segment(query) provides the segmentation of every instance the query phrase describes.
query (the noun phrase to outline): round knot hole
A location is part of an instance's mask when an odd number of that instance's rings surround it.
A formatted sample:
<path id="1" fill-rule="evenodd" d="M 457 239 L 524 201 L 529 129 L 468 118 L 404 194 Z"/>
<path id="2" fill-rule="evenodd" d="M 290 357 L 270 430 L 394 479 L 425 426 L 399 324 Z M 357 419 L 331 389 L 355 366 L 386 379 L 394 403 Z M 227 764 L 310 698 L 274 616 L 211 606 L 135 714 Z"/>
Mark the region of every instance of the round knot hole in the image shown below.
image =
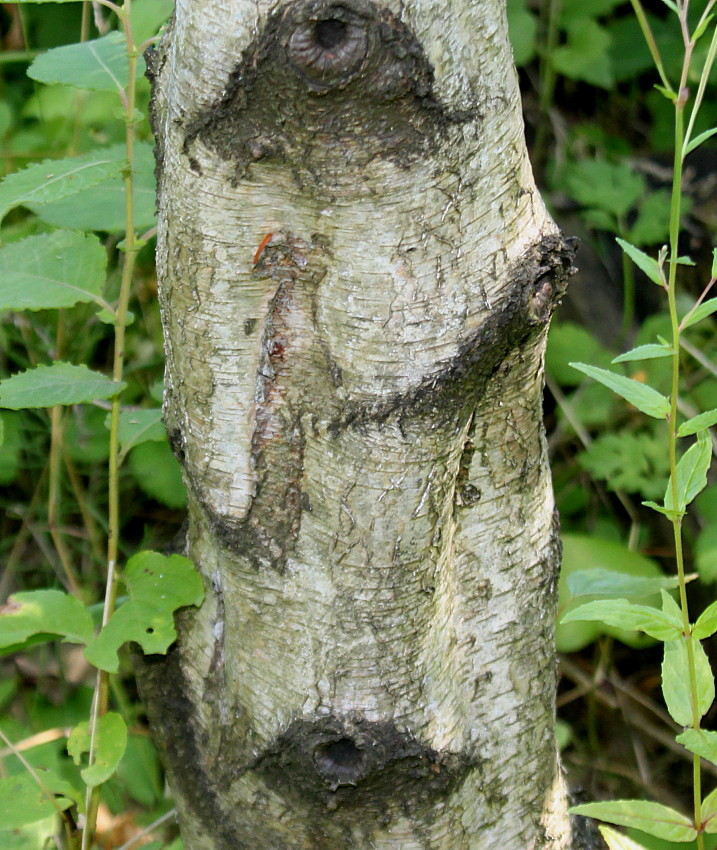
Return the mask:
<path id="1" fill-rule="evenodd" d="M 315 37 L 318 44 L 325 50 L 332 50 L 340 45 L 345 41 L 347 34 L 347 24 L 337 19 L 328 19 L 317 22 L 315 29 Z"/>
<path id="2" fill-rule="evenodd" d="M 342 738 L 336 741 L 318 747 L 315 751 L 315 761 L 317 769 L 322 776 L 334 785 L 345 784 L 354 784 L 363 774 L 367 755 L 349 738 Z"/>

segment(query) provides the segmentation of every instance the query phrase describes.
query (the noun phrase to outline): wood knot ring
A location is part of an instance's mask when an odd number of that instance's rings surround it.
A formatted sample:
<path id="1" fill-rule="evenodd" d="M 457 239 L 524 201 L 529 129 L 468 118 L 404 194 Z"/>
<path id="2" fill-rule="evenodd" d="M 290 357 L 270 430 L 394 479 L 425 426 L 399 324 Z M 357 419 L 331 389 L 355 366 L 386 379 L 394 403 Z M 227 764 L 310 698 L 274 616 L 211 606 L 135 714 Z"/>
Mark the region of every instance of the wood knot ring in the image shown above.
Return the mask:
<path id="1" fill-rule="evenodd" d="M 346 3 L 326 4 L 312 4 L 306 12 L 295 20 L 287 44 L 287 55 L 291 66 L 317 93 L 344 87 L 359 74 L 369 51 L 369 20 Z"/>

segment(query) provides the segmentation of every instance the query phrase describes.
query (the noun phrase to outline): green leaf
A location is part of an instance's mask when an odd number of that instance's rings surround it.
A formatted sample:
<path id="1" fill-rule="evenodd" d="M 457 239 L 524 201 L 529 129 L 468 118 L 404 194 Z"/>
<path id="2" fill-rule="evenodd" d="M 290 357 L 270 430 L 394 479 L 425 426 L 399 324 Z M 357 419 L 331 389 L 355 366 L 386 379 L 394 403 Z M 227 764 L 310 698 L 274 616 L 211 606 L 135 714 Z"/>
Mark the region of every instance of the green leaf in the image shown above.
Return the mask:
<path id="1" fill-rule="evenodd" d="M 571 20 L 584 17 L 590 17 L 594 18 L 607 14 L 620 4 L 621 0 L 562 0 L 559 10 L 561 24 L 564 24 Z"/>
<path id="2" fill-rule="evenodd" d="M 99 718 L 95 736 L 95 756 L 94 763 L 80 771 L 82 777 L 88 787 L 94 787 L 103 783 L 114 774 L 127 746 L 127 727 L 121 716 L 113 712 L 109 712 Z M 90 752 L 91 740 L 90 730 L 88 721 L 83 721 L 73 729 L 67 742 L 67 750 L 77 766 L 81 764 L 83 754 Z"/>
<path id="3" fill-rule="evenodd" d="M 672 347 L 658 344 L 645 344 L 632 349 L 614 358 L 611 363 L 617 363 L 640 360 L 663 358 L 672 356 L 673 352 Z"/>
<path id="4" fill-rule="evenodd" d="M 709 411 L 704 412 L 693 417 L 680 425 L 677 432 L 678 437 L 690 436 L 707 429 L 717 424 L 717 408 Z"/>
<path id="5" fill-rule="evenodd" d="M 608 802 L 583 804 L 570 809 L 570 813 L 587 816 L 619 825 L 636 828 L 648 834 L 672 841 L 685 842 L 695 839 L 698 834 L 690 819 L 673 809 L 654 802 L 638 800 L 619 800 Z"/>
<path id="6" fill-rule="evenodd" d="M 693 627 L 692 633 L 694 638 L 698 640 L 703 640 L 710 637 L 717 632 L 717 600 L 706 608 L 698 618 Z"/>
<path id="7" fill-rule="evenodd" d="M 162 411 L 160 407 L 156 409 L 130 410 L 122 410 L 120 414 L 119 437 L 123 452 L 126 452 L 134 446 L 147 441 L 166 441 L 167 437 L 166 430 L 162 422 Z M 109 429 L 110 423 L 110 418 L 108 414 L 105 424 Z"/>
<path id="8" fill-rule="evenodd" d="M 632 839 L 608 827 L 600 825 L 599 830 L 605 841 L 609 850 L 647 850 L 643 845 L 639 844 Z"/>
<path id="9" fill-rule="evenodd" d="M 670 193 L 666 190 L 658 190 L 649 193 L 639 202 L 637 219 L 628 232 L 629 242 L 635 245 L 652 245 L 666 241 L 669 236 L 670 208 Z"/>
<path id="10" fill-rule="evenodd" d="M 171 15 L 174 5 L 173 0 L 133 0 L 130 15 L 134 40 L 137 45 L 155 35 L 160 27 Z"/>
<path id="11" fill-rule="evenodd" d="M 669 458 L 664 448 L 664 441 L 654 433 L 647 432 L 635 433 L 625 430 L 617 432 L 608 432 L 597 435 L 588 450 L 578 453 L 578 462 L 581 468 L 586 469 L 595 480 L 606 480 L 609 489 L 615 491 L 621 490 L 630 493 L 637 493 L 646 498 L 655 498 L 664 496 L 664 482 L 669 474 Z"/>
<path id="12" fill-rule="evenodd" d="M 0 830 L 15 829 L 44 819 L 56 814 L 58 809 L 65 810 L 75 803 L 67 794 L 71 787 L 68 783 L 49 771 L 36 769 L 51 797 L 46 794 L 28 772 L 5 778 L 0 778 Z"/>
<path id="13" fill-rule="evenodd" d="M 683 513 L 692 500 L 707 486 L 707 473 L 711 464 L 712 452 L 712 446 L 707 431 L 700 431 L 697 436 L 697 441 L 686 451 L 677 464 L 677 505 L 674 504 L 672 477 L 668 482 L 664 499 L 665 510 Z"/>
<path id="14" fill-rule="evenodd" d="M 53 48 L 39 55 L 30 66 L 27 72 L 28 76 L 42 83 L 71 85 L 85 90 L 123 92 L 128 84 L 128 67 L 127 44 L 124 36 L 119 31 L 113 31 L 100 38 Z"/>
<path id="15" fill-rule="evenodd" d="M 612 87 L 614 81 L 612 75 L 609 56 L 610 36 L 606 29 L 590 18 L 582 16 L 568 22 L 566 28 L 567 43 L 554 49 L 549 57 L 552 65 L 557 72 L 575 80 L 580 80 L 608 89 Z"/>
<path id="16" fill-rule="evenodd" d="M 662 689 L 666 705 L 671 717 L 682 726 L 690 726 L 693 721 L 693 710 L 691 693 L 686 638 L 665 642 L 662 669 Z M 701 643 L 691 637 L 698 686 L 697 699 L 697 714 L 700 718 L 709 710 L 715 697 L 714 680 L 709 662 Z"/>
<path id="17" fill-rule="evenodd" d="M 663 286 L 664 284 L 658 262 L 653 258 L 646 254 L 630 243 L 620 238 L 615 239 L 623 250 L 641 270 L 645 273 L 648 278 L 658 285 Z"/>
<path id="18" fill-rule="evenodd" d="M 703 528 L 698 537 L 695 544 L 695 561 L 696 567 L 702 581 L 709 583 L 717 581 L 717 524 L 712 523 Z"/>
<path id="19" fill-rule="evenodd" d="M 676 741 L 690 751 L 694 753 L 716 765 L 717 765 L 717 732 L 700 729 L 686 729 L 685 731 L 676 736 Z"/>
<path id="20" fill-rule="evenodd" d="M 558 619 L 581 603 L 581 599 L 573 596 L 570 591 L 570 577 L 577 572 L 587 572 L 593 570 L 607 570 L 618 578 L 626 574 L 648 578 L 664 576 L 656 562 L 615 542 L 590 536 L 563 533 L 561 537 L 563 548 L 563 562 L 559 578 L 558 593 Z M 607 634 L 632 647 L 641 647 L 649 644 L 653 639 L 638 631 L 630 631 L 595 621 L 578 621 L 565 624 L 558 622 L 556 629 L 556 644 L 560 652 L 570 652 L 583 648 L 602 634 Z M 655 606 L 660 602 L 656 594 L 644 600 L 644 604 Z"/>
<path id="21" fill-rule="evenodd" d="M 685 156 L 694 150 L 717 133 L 717 127 L 714 127 L 699 134 L 689 142 L 685 149 L 684 154 Z"/>
<path id="22" fill-rule="evenodd" d="M 679 578 L 675 576 L 656 577 L 636 576 L 599 568 L 574 571 L 568 578 L 568 586 L 573 597 L 596 595 L 606 598 L 615 597 L 642 597 L 652 595 L 663 589 L 670 589 L 679 586 Z"/>
<path id="23" fill-rule="evenodd" d="M 128 456 L 128 464 L 133 476 L 143 491 L 153 498 L 172 508 L 182 508 L 186 506 L 186 490 L 182 479 L 181 468 L 170 448 L 168 442 L 164 441 L 145 442 L 132 448 Z"/>
<path id="24" fill-rule="evenodd" d="M 626 599 L 604 599 L 586 603 L 570 611 L 561 618 L 560 622 L 565 623 L 583 620 L 597 620 L 622 629 L 642 631 L 659 640 L 674 640 L 682 636 L 682 622 L 671 614 L 652 607 L 632 603 Z"/>
<path id="25" fill-rule="evenodd" d="M 646 189 L 646 182 L 643 176 L 624 164 L 595 159 L 569 163 L 561 172 L 560 181 L 566 192 L 577 201 L 586 207 L 603 211 L 616 219 L 623 216 L 636 205 Z"/>
<path id="26" fill-rule="evenodd" d="M 96 399 L 107 399 L 112 397 L 123 388 L 124 384 L 114 382 L 105 376 L 95 372 L 82 365 L 74 365 L 62 362 L 58 362 L 50 365 L 42 365 L 13 376 L 0 382 L 0 407 L 19 409 L 51 407 L 57 405 L 69 405 L 92 401 Z"/>
<path id="27" fill-rule="evenodd" d="M 561 387 L 568 387 L 577 386 L 582 379 L 569 365 L 569 361 L 578 360 L 601 366 L 606 366 L 610 364 L 611 356 L 601 345 L 594 335 L 582 327 L 571 322 L 560 322 L 553 325 L 550 330 L 546 352 L 546 368 L 552 378 L 558 382 Z"/>
<path id="28" fill-rule="evenodd" d="M 49 160 L 29 166 L 23 170 L 8 175 L 0 184 L 0 220 L 15 206 L 32 204 L 40 205 L 68 197 L 88 187 L 97 185 L 120 173 L 123 163 L 115 157 L 109 157 L 100 149 L 89 154 L 69 159 Z"/>
<path id="29" fill-rule="evenodd" d="M 571 363 L 570 365 L 612 390 L 641 411 L 657 419 L 665 419 L 669 413 L 670 407 L 669 400 L 651 387 L 634 380 L 607 370 L 581 363 Z"/>
<path id="30" fill-rule="evenodd" d="M 91 618 L 86 609 L 78 599 L 58 590 L 39 590 L 12 594 L 0 610 L 0 648 L 23 643 L 30 637 L 39 634 L 47 634 L 56 635 L 69 642 L 76 643 L 87 643 L 93 636 L 93 626 Z"/>
<path id="31" fill-rule="evenodd" d="M 515 65 L 519 68 L 525 66 L 535 55 L 537 24 L 537 18 L 526 9 L 512 9 L 509 3 L 508 10 L 508 19 L 510 38 L 513 51 Z"/>
<path id="32" fill-rule="evenodd" d="M 19 310 L 33 310 L 70 307 L 77 303 L 94 301 L 103 305 L 101 294 L 105 280 L 106 252 L 97 238 L 90 235 L 61 230 L 51 233 L 27 237 L 0 249 L 0 309 Z"/>
<path id="33" fill-rule="evenodd" d="M 138 642 L 146 654 L 164 654 L 177 637 L 174 625 L 173 612 L 181 607 L 200 604 L 203 598 L 203 583 L 190 560 L 178 555 L 164 556 L 156 552 L 146 551 L 133 556 L 129 561 L 124 572 L 124 579 L 130 599 L 116 610 L 98 636 L 85 650 L 85 655 L 92 664 L 109 672 L 117 672 L 119 667 L 118 649 L 127 641 Z"/>
<path id="34" fill-rule="evenodd" d="M 124 185 L 120 176 L 116 175 L 100 185 L 90 187 L 69 197 L 39 206 L 32 204 L 27 205 L 43 222 L 59 227 L 68 227 L 90 231 L 125 232 L 126 218 L 124 202 Z M 152 145 L 145 142 L 135 143 L 133 163 L 134 185 L 134 220 L 136 229 L 143 230 L 152 227 L 156 221 L 155 210 L 156 184 L 154 172 L 155 160 Z M 104 149 L 107 157 L 115 157 L 123 162 L 125 158 L 125 145 L 117 145 Z"/>
<path id="35" fill-rule="evenodd" d="M 712 834 L 717 833 L 717 787 L 705 797 L 702 802 L 701 811 L 705 832 Z"/>
<path id="36" fill-rule="evenodd" d="M 717 311 L 717 298 L 713 298 L 705 301 L 700 304 L 682 320 L 681 326 L 684 329 L 693 325 Z"/>

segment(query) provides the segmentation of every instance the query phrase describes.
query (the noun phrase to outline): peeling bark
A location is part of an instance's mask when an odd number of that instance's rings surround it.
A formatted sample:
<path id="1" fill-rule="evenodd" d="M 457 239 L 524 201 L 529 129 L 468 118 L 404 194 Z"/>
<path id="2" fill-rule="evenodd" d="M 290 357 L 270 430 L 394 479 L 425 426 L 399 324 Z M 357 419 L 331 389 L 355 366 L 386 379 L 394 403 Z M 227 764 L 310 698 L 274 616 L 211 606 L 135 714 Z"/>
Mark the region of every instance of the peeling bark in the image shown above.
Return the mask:
<path id="1" fill-rule="evenodd" d="M 553 734 L 555 678 L 553 626 L 559 547 L 542 427 L 542 360 L 548 321 L 571 272 L 573 248 L 562 240 L 535 190 L 526 154 L 503 5 L 499 0 L 254 0 L 178 0 L 173 21 L 150 64 L 159 179 L 158 267 L 167 356 L 165 419 L 189 492 L 188 552 L 204 575 L 208 601 L 180 618 L 180 639 L 168 658 L 145 662 L 140 683 L 175 793 L 187 850 L 382 848 L 446 850 L 566 850 L 572 842 Z"/>

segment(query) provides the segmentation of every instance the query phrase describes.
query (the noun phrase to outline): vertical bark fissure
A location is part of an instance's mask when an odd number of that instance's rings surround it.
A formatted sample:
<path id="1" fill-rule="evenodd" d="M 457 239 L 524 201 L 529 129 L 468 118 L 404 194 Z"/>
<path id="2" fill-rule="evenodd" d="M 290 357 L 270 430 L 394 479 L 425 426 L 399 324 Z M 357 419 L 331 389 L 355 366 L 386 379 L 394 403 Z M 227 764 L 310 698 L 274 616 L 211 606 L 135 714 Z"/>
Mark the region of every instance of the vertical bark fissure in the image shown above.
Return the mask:
<path id="1" fill-rule="evenodd" d="M 189 487 L 188 551 L 206 578 L 207 603 L 181 619 L 179 642 L 166 664 L 152 663 L 141 677 L 150 715 L 163 747 L 189 850 L 336 848 L 566 850 L 571 842 L 552 733 L 555 674 L 552 633 L 557 548 L 541 421 L 542 359 L 547 322 L 570 274 L 572 251 L 560 238 L 535 192 L 522 140 L 517 92 L 509 61 L 504 11 L 499 2 L 364 0 L 257 0 L 254 8 L 229 6 L 225 0 L 178 0 L 173 21 L 154 61 L 153 126 L 158 139 L 159 203 L 158 270 L 167 353 L 165 420 Z"/>

